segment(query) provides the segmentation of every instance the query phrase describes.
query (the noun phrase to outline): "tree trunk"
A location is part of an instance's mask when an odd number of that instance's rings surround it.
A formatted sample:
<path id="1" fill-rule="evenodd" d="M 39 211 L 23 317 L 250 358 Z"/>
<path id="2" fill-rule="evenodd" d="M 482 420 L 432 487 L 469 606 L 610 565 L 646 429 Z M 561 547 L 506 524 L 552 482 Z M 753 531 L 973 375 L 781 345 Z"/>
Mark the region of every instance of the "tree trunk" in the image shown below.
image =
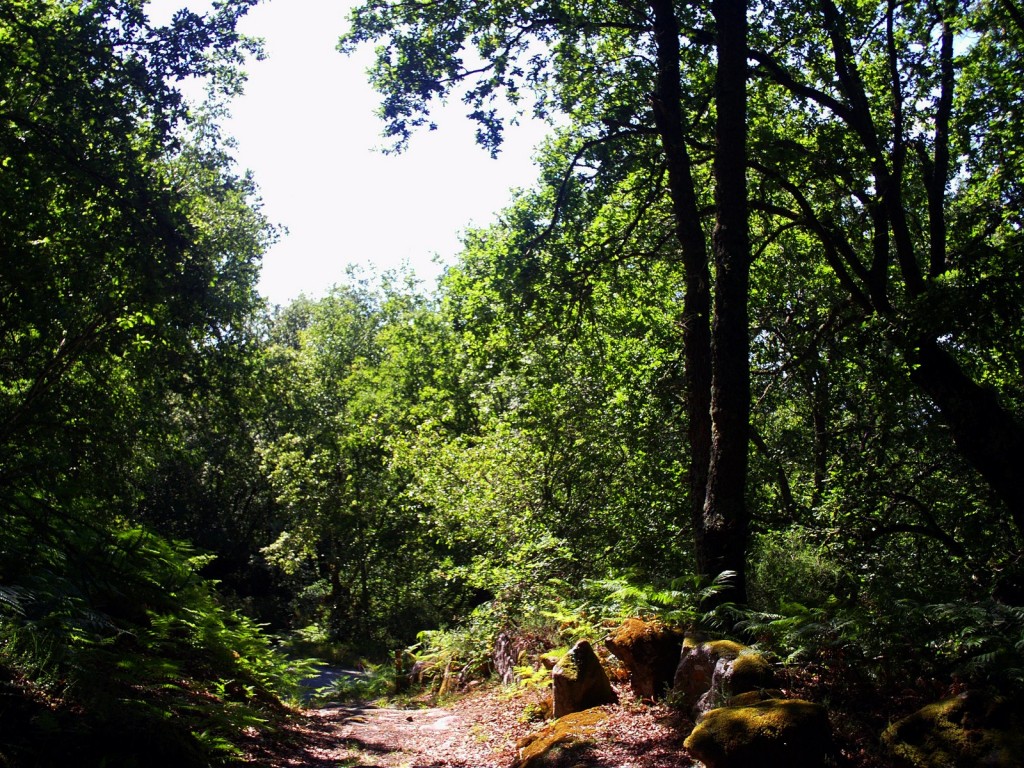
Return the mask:
<path id="1" fill-rule="evenodd" d="M 712 577 L 729 570 L 734 573 L 726 588 L 714 593 L 705 609 L 727 601 L 742 603 L 746 600 L 745 560 L 749 533 L 749 514 L 744 500 L 748 459 L 750 398 L 748 308 L 750 262 L 746 173 L 746 127 L 747 31 L 745 0 L 715 0 L 712 5 L 717 34 L 715 191 L 716 223 L 712 238 L 715 267 L 714 317 L 712 327 L 712 382 L 711 395 L 712 447 L 703 517 L 703 548 L 698 562 L 702 575 Z"/>
<path id="2" fill-rule="evenodd" d="M 995 392 L 978 384 L 965 374 L 957 360 L 932 338 L 920 341 L 916 354 L 911 361 L 915 366 L 910 377 L 934 402 L 949 427 L 958 450 L 979 473 L 1006 504 L 1017 530 L 1024 535 L 1024 478 L 1020 458 L 1024 453 L 1024 428 L 1014 415 L 1001 405 Z"/>
<path id="3" fill-rule="evenodd" d="M 710 320 L 711 308 L 709 258 L 692 175 L 692 164 L 685 141 L 685 129 L 681 104 L 682 94 L 680 64 L 679 25 L 672 0 L 651 1 L 658 63 L 656 92 L 653 99 L 655 120 L 667 162 L 670 194 L 675 222 L 675 231 L 681 250 L 686 277 L 684 304 L 681 322 L 685 359 L 685 380 L 690 454 L 689 495 L 690 514 L 699 562 L 703 548 L 703 515 L 711 448 L 711 418 L 710 413 L 711 379 Z"/>

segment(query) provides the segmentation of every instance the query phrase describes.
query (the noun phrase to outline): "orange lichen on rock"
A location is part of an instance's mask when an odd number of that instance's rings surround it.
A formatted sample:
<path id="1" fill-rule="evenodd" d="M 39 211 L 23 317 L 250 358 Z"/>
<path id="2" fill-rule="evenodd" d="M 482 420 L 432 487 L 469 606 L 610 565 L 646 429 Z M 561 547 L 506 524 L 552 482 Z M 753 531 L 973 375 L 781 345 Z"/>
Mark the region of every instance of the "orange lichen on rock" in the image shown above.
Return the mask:
<path id="1" fill-rule="evenodd" d="M 683 631 L 667 627 L 660 622 L 629 618 L 605 639 L 605 645 L 629 670 L 631 685 L 635 694 L 642 698 L 652 698 L 661 694 L 671 685 L 683 643 Z"/>

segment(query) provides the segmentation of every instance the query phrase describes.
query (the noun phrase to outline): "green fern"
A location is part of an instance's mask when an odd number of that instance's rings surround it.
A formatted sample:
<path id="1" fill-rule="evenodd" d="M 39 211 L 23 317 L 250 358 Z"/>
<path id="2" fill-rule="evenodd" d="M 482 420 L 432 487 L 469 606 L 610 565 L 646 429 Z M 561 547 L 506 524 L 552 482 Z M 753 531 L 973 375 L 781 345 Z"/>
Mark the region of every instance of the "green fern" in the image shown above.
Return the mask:
<path id="1" fill-rule="evenodd" d="M 666 585 L 654 585 L 640 575 L 627 572 L 611 578 L 586 582 L 585 586 L 599 595 L 604 619 L 611 621 L 620 621 L 630 617 L 658 619 L 667 624 L 678 626 L 691 626 L 697 624 L 712 624 L 723 619 L 720 615 L 710 615 L 701 612 L 700 606 L 716 593 L 726 588 L 735 575 L 734 571 L 725 571 L 709 583 L 704 583 L 697 577 L 687 577 L 676 579 Z"/>
<path id="2" fill-rule="evenodd" d="M 550 670 L 542 664 L 535 666 L 531 665 L 517 666 L 514 669 L 517 680 L 517 686 L 523 690 L 532 691 L 543 691 L 552 686 L 553 678 Z M 563 652 L 569 650 L 565 648 Z"/>
<path id="3" fill-rule="evenodd" d="M 264 727 L 272 710 L 267 708 L 278 696 L 290 698 L 305 670 L 278 653 L 259 625 L 222 605 L 213 586 L 196 573 L 208 557 L 129 525 L 107 530 L 63 519 L 52 547 L 38 548 L 35 541 L 0 530 L 0 572 L 11 553 L 35 563 L 20 583 L 0 586 L 0 667 L 17 679 L 32 681 L 33 690 L 86 713 L 99 724 L 133 717 L 154 724 L 173 722 L 186 728 L 214 753 L 222 753 L 247 727 Z"/>
<path id="4" fill-rule="evenodd" d="M 0 607 L 11 613 L 19 615 L 25 615 L 24 603 L 31 598 L 31 593 L 24 589 L 15 585 L 10 585 L 6 586 L 0 585 Z"/>
<path id="5" fill-rule="evenodd" d="M 931 644 L 941 658 L 952 664 L 964 675 L 971 679 L 982 680 L 993 683 L 1008 682 L 1019 685 L 1024 681 L 1024 607 L 1005 605 L 994 600 L 937 604 L 926 607 L 942 632 Z"/>
<path id="6" fill-rule="evenodd" d="M 754 639 L 777 654 L 789 665 L 824 653 L 831 653 L 855 643 L 859 630 L 857 623 L 852 617 L 844 617 L 826 607 L 809 607 L 794 601 L 781 601 L 778 612 L 770 612 L 747 609 L 732 611 L 736 617 L 735 630 L 746 637 Z"/>

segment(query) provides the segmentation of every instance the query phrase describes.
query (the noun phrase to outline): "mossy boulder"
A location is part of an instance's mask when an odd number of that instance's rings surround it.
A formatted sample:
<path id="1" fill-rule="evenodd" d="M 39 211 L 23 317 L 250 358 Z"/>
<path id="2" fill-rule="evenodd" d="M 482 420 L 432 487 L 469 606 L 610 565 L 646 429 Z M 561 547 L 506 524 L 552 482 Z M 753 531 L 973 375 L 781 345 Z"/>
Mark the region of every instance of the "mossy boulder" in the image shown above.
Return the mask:
<path id="1" fill-rule="evenodd" d="M 560 718 L 568 714 L 607 704 L 617 703 L 618 699 L 598 658 L 589 642 L 581 640 L 566 653 L 552 671 L 554 717 Z"/>
<path id="2" fill-rule="evenodd" d="M 783 699 L 786 697 L 780 689 L 759 689 L 752 691 L 745 692 L 731 697 L 722 705 L 729 707 L 750 706 L 771 699 Z"/>
<path id="3" fill-rule="evenodd" d="M 773 667 L 761 653 L 748 649 L 741 653 L 727 665 L 729 677 L 727 683 L 729 695 L 736 695 L 769 687 L 778 684 Z"/>
<path id="4" fill-rule="evenodd" d="M 630 684 L 635 694 L 642 698 L 652 698 L 662 695 L 672 684 L 685 636 L 681 630 L 667 627 L 659 622 L 630 618 L 605 639 L 605 646 L 621 661 L 630 673 Z"/>
<path id="5" fill-rule="evenodd" d="M 1020 701 L 1012 703 L 998 697 L 973 692 L 929 705 L 890 726 L 883 734 L 882 741 L 896 763 L 914 768 L 982 768 L 1018 768 L 1024 764 L 1024 717 Z"/>
<path id="6" fill-rule="evenodd" d="M 591 751 L 594 736 L 608 718 L 608 714 L 599 708 L 592 708 L 579 712 L 572 713 L 552 722 L 536 733 L 522 740 L 519 745 L 519 758 L 515 765 L 516 768 L 557 768 L 587 763 L 587 753 Z"/>
<path id="7" fill-rule="evenodd" d="M 818 768 L 823 765 L 831 747 L 831 731 L 826 710 L 820 705 L 793 699 L 769 699 L 745 706 L 722 707 L 708 711 L 684 742 L 686 749 L 709 768 L 747 768 L 752 765 L 761 768 Z"/>
<path id="8" fill-rule="evenodd" d="M 678 704 L 684 709 L 697 716 L 723 704 L 730 698 L 742 693 L 776 687 L 777 681 L 772 665 L 757 651 L 739 643 L 726 640 L 701 642 L 688 639 L 683 645 L 679 663 L 674 675 L 673 692 Z"/>

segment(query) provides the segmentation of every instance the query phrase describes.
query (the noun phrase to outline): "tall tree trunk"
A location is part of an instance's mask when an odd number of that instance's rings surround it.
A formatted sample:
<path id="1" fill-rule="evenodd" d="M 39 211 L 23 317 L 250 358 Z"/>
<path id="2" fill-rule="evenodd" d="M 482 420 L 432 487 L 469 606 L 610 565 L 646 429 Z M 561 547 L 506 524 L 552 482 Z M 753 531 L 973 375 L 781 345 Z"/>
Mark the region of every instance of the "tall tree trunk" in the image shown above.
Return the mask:
<path id="1" fill-rule="evenodd" d="M 673 0 L 653 0 L 652 5 L 657 56 L 657 89 L 653 99 L 655 120 L 667 162 L 670 194 L 675 222 L 675 231 L 681 250 L 686 278 L 682 324 L 682 338 L 684 347 L 686 400 L 690 454 L 689 495 L 690 516 L 695 538 L 699 572 L 705 572 L 700 561 L 703 551 L 703 514 L 711 449 L 711 341 L 710 320 L 711 308 L 709 258 L 699 212 L 690 156 L 685 141 L 686 132 L 681 104 L 680 33 Z"/>
<path id="2" fill-rule="evenodd" d="M 712 382 L 711 395 L 712 447 L 703 517 L 703 554 L 701 568 L 703 575 L 713 576 L 729 570 L 735 574 L 728 587 L 712 595 L 706 608 L 728 601 L 743 603 L 746 599 L 745 559 L 749 534 L 749 514 L 744 500 L 748 458 L 750 402 L 748 308 L 750 253 L 749 245 L 746 167 L 747 128 L 746 123 L 747 41 L 746 0 L 714 0 L 712 7 L 717 35 L 715 187 L 716 224 L 712 237 L 715 272 L 714 315 L 712 327 Z"/>

